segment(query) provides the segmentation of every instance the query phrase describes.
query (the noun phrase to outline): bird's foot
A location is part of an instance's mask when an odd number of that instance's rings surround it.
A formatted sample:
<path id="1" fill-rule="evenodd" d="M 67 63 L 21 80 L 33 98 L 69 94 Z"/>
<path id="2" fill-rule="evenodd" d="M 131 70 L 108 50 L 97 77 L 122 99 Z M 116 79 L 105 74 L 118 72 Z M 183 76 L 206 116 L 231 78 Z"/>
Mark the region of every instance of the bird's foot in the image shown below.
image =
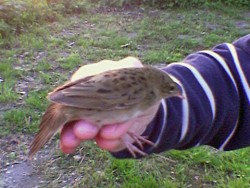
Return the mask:
<path id="1" fill-rule="evenodd" d="M 136 158 L 136 153 L 142 155 L 142 156 L 146 156 L 148 154 L 142 151 L 144 149 L 143 145 L 144 143 L 146 144 L 150 144 L 148 145 L 154 146 L 154 143 L 148 140 L 147 137 L 143 136 L 137 135 L 131 132 L 126 133 L 132 138 L 139 147 L 135 146 L 131 143 L 127 141 L 123 140 L 124 143 L 126 147 L 133 157 Z"/>

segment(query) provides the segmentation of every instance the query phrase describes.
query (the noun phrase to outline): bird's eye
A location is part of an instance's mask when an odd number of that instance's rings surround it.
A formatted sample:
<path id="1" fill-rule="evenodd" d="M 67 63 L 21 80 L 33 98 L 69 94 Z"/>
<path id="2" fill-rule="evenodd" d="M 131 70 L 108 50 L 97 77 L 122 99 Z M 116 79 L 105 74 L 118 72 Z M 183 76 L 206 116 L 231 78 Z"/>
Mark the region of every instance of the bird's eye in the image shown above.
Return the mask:
<path id="1" fill-rule="evenodd" d="M 169 91 L 172 92 L 175 90 L 175 86 L 174 85 L 170 85 Z"/>

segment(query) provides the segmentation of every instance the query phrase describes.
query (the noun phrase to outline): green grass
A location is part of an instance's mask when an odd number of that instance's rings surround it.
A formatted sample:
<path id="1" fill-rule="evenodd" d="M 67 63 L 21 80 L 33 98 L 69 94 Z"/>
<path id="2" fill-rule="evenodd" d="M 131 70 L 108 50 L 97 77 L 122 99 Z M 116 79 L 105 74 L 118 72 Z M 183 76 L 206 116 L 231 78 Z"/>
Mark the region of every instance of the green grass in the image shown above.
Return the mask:
<path id="1" fill-rule="evenodd" d="M 14 92 L 13 93 L 14 82 L 9 81 L 5 81 L 7 82 L 1 83 L 0 88 L 0 102 L 5 103 L 14 101 L 18 98 L 18 94 Z"/>
<path id="2" fill-rule="evenodd" d="M 4 81 L 0 83 L 0 137 L 10 134 L 25 135 L 33 135 L 38 129 L 38 124 L 42 114 L 49 103 L 46 98 L 47 93 L 57 86 L 66 81 L 77 68 L 85 64 L 107 59 L 118 60 L 127 56 L 136 56 L 145 64 L 169 63 L 182 60 L 185 56 L 195 51 L 210 48 L 221 42 L 231 42 L 238 37 L 250 32 L 250 17 L 245 15 L 250 12 L 242 8 L 225 7 L 213 9 L 205 8 L 173 9 L 162 10 L 156 9 L 133 10 L 112 12 L 103 10 L 97 11 L 93 9 L 87 11 L 79 1 L 80 14 L 72 14 L 69 9 L 68 15 L 62 15 L 53 22 L 45 24 L 36 24 L 26 28 L 22 34 L 10 36 L 7 40 L 0 37 L 0 77 Z M 124 188 L 135 187 L 235 187 L 250 187 L 250 148 L 229 152 L 217 152 L 207 147 L 194 148 L 186 151 L 171 151 L 138 160 L 120 160 L 112 158 L 108 153 L 99 149 L 92 143 L 84 143 L 81 150 L 72 155 L 62 155 L 58 149 L 53 154 L 55 162 L 49 162 L 39 167 L 40 173 L 49 183 L 48 187 L 61 187 L 66 184 L 70 187 L 120 187 Z M 235 26 L 238 21 L 244 22 L 248 26 L 240 28 Z M 76 155 L 85 157 L 79 161 L 74 159 Z"/>
<path id="3" fill-rule="evenodd" d="M 36 71 L 48 71 L 52 69 L 52 67 L 51 63 L 50 63 L 46 60 L 43 59 L 39 61 L 37 67 L 36 66 Z"/>
<path id="4" fill-rule="evenodd" d="M 21 76 L 21 71 L 20 71 L 13 69 L 12 65 L 14 62 L 15 61 L 14 58 L 10 57 L 6 56 L 8 57 L 2 59 L 0 63 L 0 75 L 2 80 L 0 83 L 0 102 L 4 103 L 5 102 L 12 102 L 12 101 L 17 99 L 18 97 L 18 93 L 15 92 L 14 89 L 15 84 L 17 80 L 17 78 Z"/>
<path id="5" fill-rule="evenodd" d="M 40 90 L 38 91 L 30 91 L 28 96 L 25 101 L 27 106 L 37 110 L 41 110 L 39 111 L 45 110 L 47 105 L 48 105 L 48 104 L 47 100 L 45 103 L 44 99 L 45 99 L 47 95 L 47 91 L 45 90 Z"/>
<path id="6" fill-rule="evenodd" d="M 82 59 L 79 54 L 75 53 L 73 53 L 69 54 L 67 57 L 61 58 L 60 58 L 57 60 L 60 64 L 61 68 L 66 69 L 72 69 L 72 67 L 75 67 L 80 65 L 82 61 Z"/>
<path id="7" fill-rule="evenodd" d="M 31 133 L 38 129 L 37 125 L 39 122 L 39 116 L 38 112 L 34 111 L 33 109 L 25 108 L 20 108 L 18 109 L 13 109 L 3 113 L 3 116 L 2 121 L 4 121 L 4 125 L 1 128 L 0 136 L 5 136 L 11 134 L 12 134 L 15 132 L 19 132 L 20 134 L 27 133 Z"/>

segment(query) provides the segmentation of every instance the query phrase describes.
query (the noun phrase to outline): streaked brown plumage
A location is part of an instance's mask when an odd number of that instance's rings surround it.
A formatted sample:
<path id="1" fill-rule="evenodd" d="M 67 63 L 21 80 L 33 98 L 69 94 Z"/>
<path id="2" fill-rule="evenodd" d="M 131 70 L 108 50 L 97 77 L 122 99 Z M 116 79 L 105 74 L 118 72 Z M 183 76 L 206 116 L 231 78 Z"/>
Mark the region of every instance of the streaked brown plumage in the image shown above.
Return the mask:
<path id="1" fill-rule="evenodd" d="M 29 158 L 30 158 L 40 150 L 53 136 L 56 133 L 68 122 L 75 120 L 84 119 L 100 127 L 104 125 L 128 121 L 133 118 L 141 115 L 144 111 L 164 98 L 175 96 L 180 96 L 180 92 L 175 82 L 170 78 L 168 74 L 154 67 L 146 66 L 147 67 L 129 68 L 125 68 L 107 71 L 93 76 L 90 76 L 66 83 L 48 94 L 48 99 L 53 102 L 46 111 L 39 126 L 40 130 L 35 137 L 30 147 Z M 130 136 L 142 147 L 141 141 L 152 145 L 153 143 L 140 136 L 129 133 Z M 145 154 L 145 153 L 130 144 L 127 147 L 134 157 L 136 153 Z"/>

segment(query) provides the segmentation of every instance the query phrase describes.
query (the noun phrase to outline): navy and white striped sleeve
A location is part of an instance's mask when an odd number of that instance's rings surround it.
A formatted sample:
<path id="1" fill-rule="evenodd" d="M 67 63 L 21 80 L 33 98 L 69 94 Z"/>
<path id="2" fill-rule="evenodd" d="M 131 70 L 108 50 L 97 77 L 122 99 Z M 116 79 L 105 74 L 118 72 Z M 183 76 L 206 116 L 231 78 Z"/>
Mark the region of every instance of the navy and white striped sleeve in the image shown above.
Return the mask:
<path id="1" fill-rule="evenodd" d="M 178 84 L 181 89 L 185 99 L 175 98 L 170 98 L 162 101 L 157 114 L 144 133 L 151 141 L 155 143 L 155 146 L 149 146 L 145 145 L 144 152 L 149 153 L 157 153 L 172 149 L 178 149 L 180 150 L 202 145 L 209 145 L 222 150 L 234 150 L 250 146 L 250 89 L 249 85 L 250 81 L 250 34 L 234 42 L 233 44 L 225 43 L 219 45 L 210 50 L 201 51 L 190 55 L 181 63 L 172 63 L 164 69 Z M 116 157 L 121 158 L 130 157 L 130 153 L 125 150 L 112 154 Z"/>

